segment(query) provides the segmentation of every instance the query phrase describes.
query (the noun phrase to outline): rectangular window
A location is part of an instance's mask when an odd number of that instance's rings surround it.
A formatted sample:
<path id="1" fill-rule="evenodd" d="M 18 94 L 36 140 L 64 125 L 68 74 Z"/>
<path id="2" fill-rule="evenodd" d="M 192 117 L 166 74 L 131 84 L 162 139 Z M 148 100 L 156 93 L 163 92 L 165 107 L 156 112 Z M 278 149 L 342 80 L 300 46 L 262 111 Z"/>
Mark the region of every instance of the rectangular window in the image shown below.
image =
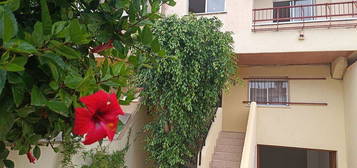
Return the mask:
<path id="1" fill-rule="evenodd" d="M 307 6 L 305 7 L 298 7 L 294 8 L 293 13 L 293 17 L 297 18 L 299 19 L 294 19 L 294 21 L 310 20 L 314 19 L 310 16 L 313 16 L 313 7 L 311 6 Z M 292 1 L 293 5 L 296 6 L 312 5 L 313 4 L 313 0 L 295 0 L 297 1 Z M 301 17 L 305 17 L 306 18 L 301 18 Z"/>
<path id="2" fill-rule="evenodd" d="M 257 102 L 257 104 L 274 105 L 286 105 L 288 101 L 288 81 L 284 80 L 273 81 L 269 80 L 252 80 L 254 81 L 249 81 L 249 101 L 252 102 Z"/>
<path id="3" fill-rule="evenodd" d="M 286 22 L 290 21 L 290 8 L 291 2 L 289 1 L 280 1 L 278 2 L 273 2 L 273 8 L 274 6 L 273 14 L 274 22 Z"/>
<path id="4" fill-rule="evenodd" d="M 284 22 L 295 21 L 310 20 L 314 19 L 312 17 L 314 13 L 313 8 L 314 7 L 310 6 L 301 7 L 305 5 L 310 5 L 314 4 L 312 0 L 295 0 L 293 1 L 281 1 L 273 2 L 273 6 L 275 9 L 273 10 L 273 14 L 274 22 Z M 291 21 L 291 18 L 295 18 L 293 19 Z"/>
<path id="5" fill-rule="evenodd" d="M 225 9 L 225 0 L 189 0 L 189 12 L 194 13 L 202 13 L 219 12 L 223 12 Z"/>

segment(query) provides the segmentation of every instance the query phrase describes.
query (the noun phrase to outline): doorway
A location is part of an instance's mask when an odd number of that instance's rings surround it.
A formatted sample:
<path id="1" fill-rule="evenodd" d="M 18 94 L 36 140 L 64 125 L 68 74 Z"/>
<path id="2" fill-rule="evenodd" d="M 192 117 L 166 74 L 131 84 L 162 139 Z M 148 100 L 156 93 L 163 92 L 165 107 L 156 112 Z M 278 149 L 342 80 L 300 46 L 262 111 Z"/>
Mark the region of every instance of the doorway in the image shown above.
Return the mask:
<path id="1" fill-rule="evenodd" d="M 311 149 L 301 148 L 286 147 L 278 146 L 262 145 L 258 145 L 257 152 L 258 150 L 258 168 L 336 168 L 336 151 L 322 150 Z"/>

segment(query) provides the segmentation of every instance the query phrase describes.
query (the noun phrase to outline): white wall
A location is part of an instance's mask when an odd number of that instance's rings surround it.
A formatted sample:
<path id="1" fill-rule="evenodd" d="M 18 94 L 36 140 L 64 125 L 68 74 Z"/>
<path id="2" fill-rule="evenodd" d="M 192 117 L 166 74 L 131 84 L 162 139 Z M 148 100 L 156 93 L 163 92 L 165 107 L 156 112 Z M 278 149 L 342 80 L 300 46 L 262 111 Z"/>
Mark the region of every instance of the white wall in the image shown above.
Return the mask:
<path id="1" fill-rule="evenodd" d="M 223 29 L 226 31 L 230 31 L 234 33 L 233 36 L 235 42 L 234 47 L 236 53 L 260 53 L 283 52 L 294 52 L 317 51 L 326 51 L 357 50 L 357 33 L 356 29 L 351 28 L 309 29 L 304 30 L 305 40 L 299 40 L 300 30 L 286 30 L 276 31 L 256 32 L 252 32 L 252 12 L 253 6 L 258 8 L 268 7 L 272 6 L 272 0 L 226 0 L 226 9 L 227 13 L 201 15 L 209 18 L 215 16 L 222 20 L 224 24 Z M 176 7 L 169 7 L 167 14 L 177 14 L 181 16 L 188 14 L 188 0 L 178 0 Z M 331 2 L 336 2 L 347 1 L 345 0 L 318 0 L 318 3 Z"/>
<path id="2" fill-rule="evenodd" d="M 346 73 L 345 74 L 343 83 L 344 85 L 344 90 L 345 110 L 346 138 L 348 149 L 347 147 L 348 155 L 348 162 L 350 167 L 348 168 L 357 168 L 357 62 L 356 62 L 348 68 Z"/>

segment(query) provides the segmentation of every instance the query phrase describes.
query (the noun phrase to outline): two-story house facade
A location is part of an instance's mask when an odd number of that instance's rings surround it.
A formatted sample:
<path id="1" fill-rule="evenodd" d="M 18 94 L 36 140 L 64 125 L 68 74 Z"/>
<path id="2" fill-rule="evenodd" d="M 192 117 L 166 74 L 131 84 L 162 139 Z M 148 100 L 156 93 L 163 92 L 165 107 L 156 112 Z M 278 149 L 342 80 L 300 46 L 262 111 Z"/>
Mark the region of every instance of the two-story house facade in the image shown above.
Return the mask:
<path id="1" fill-rule="evenodd" d="M 179 0 L 174 7 L 165 6 L 161 11 L 166 15 L 176 14 L 182 16 L 191 13 L 204 17 L 217 17 L 224 23 L 223 30 L 233 32 L 234 44 L 234 51 L 238 55 L 239 73 L 243 83 L 233 87 L 223 95 L 222 120 L 220 134 L 216 142 L 212 143 L 214 150 L 210 153 L 204 154 L 203 161 L 199 161 L 199 167 L 214 167 L 221 168 L 230 167 L 255 168 L 357 168 L 357 104 L 357 67 L 356 59 L 357 53 L 357 1 L 333 0 L 185 0 Z M 242 141 L 240 144 L 233 141 Z"/>

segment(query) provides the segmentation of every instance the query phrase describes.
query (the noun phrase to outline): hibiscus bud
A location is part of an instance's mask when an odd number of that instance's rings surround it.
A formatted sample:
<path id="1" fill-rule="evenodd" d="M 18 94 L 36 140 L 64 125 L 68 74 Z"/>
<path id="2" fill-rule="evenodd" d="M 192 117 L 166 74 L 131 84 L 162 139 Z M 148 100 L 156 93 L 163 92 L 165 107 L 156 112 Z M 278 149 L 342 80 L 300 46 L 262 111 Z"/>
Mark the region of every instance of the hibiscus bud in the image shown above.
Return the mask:
<path id="1" fill-rule="evenodd" d="M 32 154 L 31 152 L 27 152 L 27 157 L 30 163 L 36 164 L 35 163 L 36 159 Z"/>
<path id="2" fill-rule="evenodd" d="M 109 40 L 108 42 L 93 48 L 92 50 L 91 48 L 91 52 L 94 53 L 99 53 L 107 49 L 113 48 L 113 40 Z"/>

